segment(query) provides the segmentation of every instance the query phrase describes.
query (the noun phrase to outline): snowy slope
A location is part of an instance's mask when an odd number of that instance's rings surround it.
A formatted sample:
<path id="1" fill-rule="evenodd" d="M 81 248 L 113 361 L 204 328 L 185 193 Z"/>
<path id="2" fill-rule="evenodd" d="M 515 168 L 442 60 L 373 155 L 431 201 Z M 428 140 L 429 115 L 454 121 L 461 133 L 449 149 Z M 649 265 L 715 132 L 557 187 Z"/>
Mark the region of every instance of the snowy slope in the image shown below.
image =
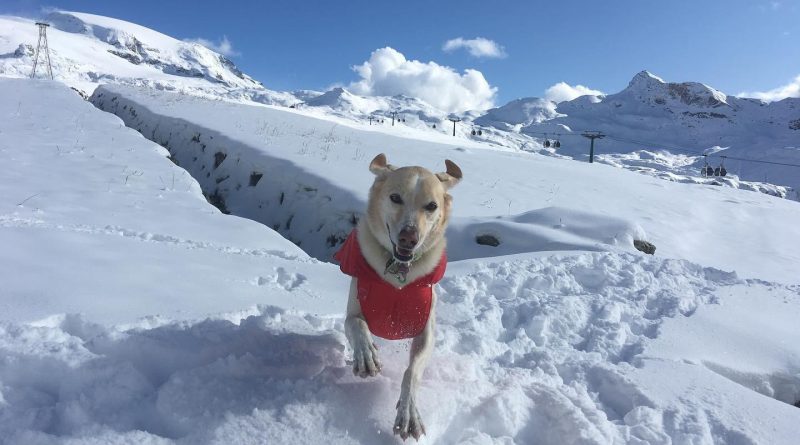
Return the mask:
<path id="1" fill-rule="evenodd" d="M 227 58 L 199 44 L 181 41 L 139 25 L 107 17 L 75 12 L 56 11 L 41 19 L 52 26 L 48 29 L 48 39 L 55 78 L 89 95 L 99 83 L 116 83 L 147 86 L 153 88 L 179 91 L 213 97 L 256 98 L 267 103 L 296 101 L 292 95 L 268 91 L 257 81 L 244 74 Z M 31 19 L 0 15 L 0 77 L 27 77 L 31 76 L 34 54 L 38 39 L 38 29 Z M 46 66 L 36 76 L 46 77 Z"/>
<path id="2" fill-rule="evenodd" d="M 328 113 L 338 116 L 359 121 L 367 120 L 371 117 L 391 122 L 393 113 L 396 121 L 400 121 L 409 126 L 417 128 L 428 128 L 435 124 L 442 125 L 446 117 L 444 112 L 416 98 L 401 96 L 385 97 L 387 96 L 366 97 L 355 95 L 343 88 L 338 87 L 303 102 L 302 107 L 308 107 L 321 108 Z"/>
<path id="3" fill-rule="evenodd" d="M 445 157 L 454 160 L 472 180 L 466 180 L 452 192 L 458 201 L 450 234 L 464 242 L 451 248 L 452 259 L 494 256 L 536 250 L 633 250 L 632 238 L 653 241 L 660 255 L 685 259 L 739 273 L 746 276 L 794 283 L 800 256 L 800 227 L 785 222 L 800 218 L 800 207 L 796 202 L 725 188 L 672 183 L 598 164 L 586 164 L 521 152 L 498 152 L 494 146 L 411 129 L 372 126 L 345 120 L 321 120 L 287 109 L 211 101 L 169 93 L 113 86 L 99 88 L 91 100 L 100 108 L 117 114 L 127 125 L 170 149 L 179 163 L 197 178 L 207 195 L 221 196 L 230 212 L 262 222 L 284 234 L 317 258 L 328 259 L 362 210 L 372 178 L 364 167 L 377 154 L 384 151 L 395 165 L 418 164 L 441 171 Z M 475 244 L 475 237 L 482 234 L 497 236 L 503 242 L 496 248 Z M 256 187 L 244 187 L 255 172 L 264 175 Z M 758 252 L 759 262 L 741 252 Z"/>
<path id="4" fill-rule="evenodd" d="M 800 99 L 790 98 L 770 103 L 758 100 L 729 96 L 711 87 L 695 82 L 673 83 L 667 82 L 644 70 L 636 75 L 623 91 L 600 98 L 587 96 L 560 103 L 556 109 L 559 115 L 551 119 L 532 123 L 520 131 L 540 137 L 545 133 L 569 134 L 562 139 L 562 148 L 557 152 L 581 159 L 587 156 L 586 140 L 578 135 L 583 130 L 599 130 L 611 136 L 597 143 L 597 154 L 624 165 L 643 165 L 680 174 L 697 174 L 704 161 L 701 154 L 709 150 L 711 163 L 716 167 L 724 156 L 800 165 L 800 151 L 797 142 L 800 137 Z M 747 162 L 730 159 L 727 164 L 728 171 L 746 180 L 768 182 L 800 189 L 800 168 Z M 658 162 L 658 157 L 651 154 L 663 150 L 671 153 L 676 162 L 669 166 Z M 637 156 L 625 156 L 633 152 Z"/>
<path id="5" fill-rule="evenodd" d="M 94 320 L 109 322 L 130 322 L 144 316 L 163 316 L 173 319 L 254 308 L 258 304 L 282 304 L 289 308 L 297 300 L 318 298 L 322 289 L 346 284 L 334 268 L 316 262 L 272 230 L 246 219 L 225 216 L 206 202 L 195 179 L 164 157 L 166 151 L 123 126 L 119 119 L 98 110 L 61 85 L 53 82 L 0 79 L 4 99 L 0 105 L 0 159 L 8 168 L 0 185 L 0 194 L 5 197 L 0 212 L 0 261 L 3 265 L 0 304 L 2 318 L 20 321 L 33 321 L 55 313 L 81 312 Z M 319 275 L 322 288 L 306 283 L 305 275 Z"/>
<path id="6" fill-rule="evenodd" d="M 178 162 L 199 175 L 197 183 L 167 159 L 168 153 L 54 83 L 3 79 L 0 84 L 0 146 L 6 172 L 0 179 L 5 204 L 0 232 L 4 250 L 0 302 L 15 311 L 0 313 L 0 444 L 179 443 L 400 443 L 391 433 L 393 411 L 407 355 L 407 342 L 378 342 L 385 369 L 379 377 L 364 381 L 351 375 L 343 334 L 342 311 L 347 282 L 334 265 L 316 262 L 263 226 L 215 211 L 199 194 L 220 177 L 241 195 L 225 194 L 230 208 L 240 211 L 257 200 L 278 203 L 281 183 L 284 204 L 297 212 L 292 228 L 341 208 L 360 211 L 370 176 L 365 165 L 380 146 L 397 165 L 415 161 L 435 169 L 446 155 L 464 168 L 466 181 L 454 190 L 458 230 L 494 223 L 500 236 L 517 225 L 538 244 L 512 244 L 518 255 L 493 257 L 467 237 L 451 236 L 450 249 L 472 259 L 452 262 L 439 290 L 436 348 L 421 384 L 419 403 L 428 431 L 421 444 L 657 444 L 684 443 L 793 444 L 800 410 L 790 405 L 800 399 L 800 339 L 795 328 L 800 309 L 799 287 L 741 278 L 736 274 L 662 256 L 662 250 L 702 257 L 690 226 L 732 257 L 735 249 L 724 241 L 738 239 L 742 274 L 797 282 L 785 263 L 794 262 L 796 203 L 755 193 L 670 183 L 600 165 L 570 176 L 576 163 L 527 154 L 503 153 L 476 143 L 454 145 L 387 134 L 388 130 L 315 119 L 284 110 L 208 102 L 176 95 L 106 87 L 94 96 L 142 126 L 144 134 L 168 144 Z M 649 257 L 603 237 L 633 230 L 657 234 L 658 256 Z M 330 206 L 301 211 L 306 185 L 332 197 Z M 248 185 L 253 168 L 265 168 L 255 187 Z M 228 155 L 212 170 L 217 150 L 224 145 Z M 765 218 L 757 232 L 748 227 L 759 217 Z M 553 247 L 577 249 L 572 252 L 545 251 Z M 207 169 L 192 167 L 193 154 Z M 746 238 L 760 238 L 761 251 Z"/>
<path id="7" fill-rule="evenodd" d="M 798 98 L 767 104 L 756 100 L 731 97 L 705 85 L 692 82 L 670 84 L 645 71 L 635 76 L 626 90 L 606 97 L 587 96 L 558 104 L 536 98 L 518 99 L 491 110 L 473 110 L 461 114 L 462 123 L 457 126 L 456 137 L 490 143 L 504 149 L 532 151 L 560 157 L 586 158 L 586 140 L 577 134 L 584 129 L 602 130 L 617 139 L 606 138 L 597 146 L 598 161 L 671 181 L 723 185 L 800 200 L 797 168 L 737 161 L 734 157 L 800 165 L 800 154 L 796 143 L 798 128 Z M 258 103 L 295 107 L 310 115 L 365 122 L 371 117 L 384 120 L 374 125 L 390 125 L 393 111 L 402 121 L 400 126 L 435 134 L 449 134 L 452 130 L 447 114 L 417 98 L 401 96 L 387 97 L 362 97 L 339 87 L 323 93 L 313 91 L 279 92 L 270 90 L 240 71 L 229 59 L 200 45 L 184 42 L 132 23 L 91 14 L 58 11 L 42 19 L 52 24 L 49 34 L 56 78 L 89 95 L 100 84 L 136 85 L 243 103 Z M 33 20 L 0 16 L 0 76 L 29 77 L 37 33 Z M 698 173 L 705 160 L 698 153 L 711 152 L 711 165 L 719 166 L 722 155 L 730 156 L 727 178 L 702 178 Z M 558 150 L 542 146 L 545 139 L 552 140 L 555 133 L 566 134 Z"/>
<path id="8" fill-rule="evenodd" d="M 348 281 L 327 259 L 361 213 L 372 178 L 365 166 L 376 153 L 386 152 L 394 165 L 419 164 L 440 171 L 445 157 L 457 161 L 466 176 L 454 193 L 456 213 L 448 233 L 450 265 L 440 286 L 435 353 L 422 381 L 419 404 L 428 431 L 421 444 L 796 444 L 800 397 L 800 288 L 796 274 L 800 263 L 800 204 L 762 194 L 689 182 L 700 161 L 690 154 L 667 153 L 605 138 L 598 147 L 603 163 L 646 171 L 669 182 L 605 166 L 563 161 L 560 156 L 584 157 L 585 138 L 562 136 L 563 150 L 541 148 L 542 133 L 599 129 L 624 139 L 703 147 L 731 146 L 722 152 L 798 162 L 791 148 L 775 153 L 770 147 L 795 143 L 796 100 L 768 104 L 729 97 L 702 83 L 669 84 L 648 73 L 638 74 L 624 92 L 602 98 L 585 97 L 557 105 L 538 99 L 522 99 L 484 113 L 465 112 L 453 138 L 445 115 L 414 97 L 358 97 L 346 91 L 279 93 L 263 88 L 216 53 L 127 22 L 87 14 L 59 12 L 48 17 L 55 69 L 63 83 L 89 93 L 102 83 L 91 99 L 96 108 L 59 83 L 0 78 L 0 246 L 0 444 L 400 443 L 390 431 L 408 343 L 377 341 L 385 368 L 379 377 L 365 381 L 351 376 L 341 320 Z M 0 77 L 28 77 L 37 32 L 32 20 L 0 16 Z M 752 173 L 744 163 L 740 172 L 792 185 L 793 169 Z M 633 239 L 646 239 L 658 246 L 655 257 L 633 250 Z M 727 184 L 780 194 L 782 189 L 731 180 Z M 407 121 L 389 124 L 389 111 L 397 111 Z M 499 240 L 498 247 L 476 244 L 477 237 Z M 367 116 L 385 116 L 383 125 L 368 125 Z M 297 107 L 253 106 L 253 102 Z"/>
<path id="9" fill-rule="evenodd" d="M 500 107 L 494 108 L 489 110 L 484 114 L 474 120 L 474 123 L 483 126 L 489 126 L 509 131 L 519 131 L 521 128 L 552 119 L 558 116 L 556 110 L 557 104 L 549 100 L 537 98 L 524 98 L 514 100 Z"/>

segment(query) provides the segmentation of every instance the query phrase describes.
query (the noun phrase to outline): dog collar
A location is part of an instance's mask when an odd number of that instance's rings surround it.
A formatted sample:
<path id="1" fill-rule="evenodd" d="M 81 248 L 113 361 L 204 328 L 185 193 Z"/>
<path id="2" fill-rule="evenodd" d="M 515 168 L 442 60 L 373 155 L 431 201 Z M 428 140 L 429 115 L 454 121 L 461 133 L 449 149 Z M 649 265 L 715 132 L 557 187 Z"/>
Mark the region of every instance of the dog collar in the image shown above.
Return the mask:
<path id="1" fill-rule="evenodd" d="M 386 266 L 384 271 L 384 275 L 390 274 L 395 276 L 400 283 L 405 283 L 407 279 L 407 275 L 411 267 L 411 263 L 417 259 L 417 255 L 413 256 L 411 261 L 405 262 L 400 261 L 396 260 L 392 254 L 389 260 L 387 261 Z"/>

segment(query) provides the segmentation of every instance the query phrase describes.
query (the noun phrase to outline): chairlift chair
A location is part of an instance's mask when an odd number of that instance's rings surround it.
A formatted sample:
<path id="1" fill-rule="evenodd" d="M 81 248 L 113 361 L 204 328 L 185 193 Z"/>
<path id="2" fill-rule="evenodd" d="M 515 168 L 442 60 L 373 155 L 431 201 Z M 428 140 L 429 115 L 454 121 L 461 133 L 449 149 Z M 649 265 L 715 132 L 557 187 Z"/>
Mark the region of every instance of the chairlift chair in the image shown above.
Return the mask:
<path id="1" fill-rule="evenodd" d="M 704 165 L 701 170 L 701 175 L 704 176 L 713 176 L 714 174 L 714 170 L 708 163 L 707 159 L 707 155 L 704 154 Z"/>
<path id="2" fill-rule="evenodd" d="M 724 165 L 724 161 L 726 157 L 727 156 L 721 156 L 722 160 L 719 167 L 718 166 L 719 172 L 719 176 L 723 176 L 723 177 L 727 175 L 727 171 Z"/>
<path id="3" fill-rule="evenodd" d="M 558 139 L 554 141 L 553 146 L 556 148 L 560 148 L 561 145 L 559 140 Z"/>

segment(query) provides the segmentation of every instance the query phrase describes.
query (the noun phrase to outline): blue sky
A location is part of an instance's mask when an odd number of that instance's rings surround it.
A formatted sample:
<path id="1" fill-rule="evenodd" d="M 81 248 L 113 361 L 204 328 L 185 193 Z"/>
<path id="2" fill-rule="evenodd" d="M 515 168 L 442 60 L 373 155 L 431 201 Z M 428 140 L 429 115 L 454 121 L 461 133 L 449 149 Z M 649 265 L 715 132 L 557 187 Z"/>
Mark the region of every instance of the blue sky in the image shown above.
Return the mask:
<path id="1" fill-rule="evenodd" d="M 800 0 L 637 1 L 399 1 L 274 1 L 182 2 L 165 0 L 109 1 L 69 1 L 3 0 L 0 13 L 36 16 L 44 6 L 91 13 L 132 21 L 180 39 L 201 38 L 218 43 L 225 35 L 236 53 L 232 58 L 241 69 L 274 90 L 323 89 L 335 84 L 347 85 L 360 79 L 351 67 L 365 62 L 375 50 L 389 45 L 407 58 L 449 66 L 461 74 L 466 68 L 480 71 L 491 86 L 498 88 L 494 100 L 498 105 L 519 97 L 542 96 L 547 88 L 561 81 L 611 93 L 621 90 L 639 70 L 646 69 L 669 81 L 700 81 L 732 95 L 744 91 L 764 91 L 787 85 L 800 75 Z M 504 49 L 505 58 L 476 57 L 463 50 L 444 52 L 443 43 L 458 36 L 468 40 L 480 37 L 494 41 Z"/>

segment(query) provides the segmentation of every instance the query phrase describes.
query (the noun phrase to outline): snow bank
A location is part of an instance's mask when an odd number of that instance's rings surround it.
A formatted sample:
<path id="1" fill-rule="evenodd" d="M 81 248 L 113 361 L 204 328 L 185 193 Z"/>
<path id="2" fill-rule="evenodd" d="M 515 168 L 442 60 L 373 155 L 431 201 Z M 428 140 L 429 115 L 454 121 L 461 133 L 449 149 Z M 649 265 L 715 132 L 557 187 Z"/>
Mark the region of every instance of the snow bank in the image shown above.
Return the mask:
<path id="1" fill-rule="evenodd" d="M 104 323 L 132 322 L 140 317 L 192 318 L 254 307 L 267 302 L 289 308 L 307 298 L 323 308 L 340 309 L 340 302 L 319 299 L 332 288 L 346 291 L 347 282 L 333 265 L 317 263 L 296 246 L 268 228 L 248 220 L 224 215 L 206 202 L 195 179 L 167 159 L 168 152 L 125 127 L 118 118 L 98 110 L 63 85 L 47 81 L 0 79 L 0 163 L 5 166 L 0 194 L 6 198 L 0 205 L 0 283 L 0 320 L 32 321 L 52 314 L 79 312 Z M 319 277 L 312 283 L 306 278 L 311 275 Z"/>
<path id="2" fill-rule="evenodd" d="M 229 103 L 119 86 L 100 86 L 91 100 L 97 107 L 115 114 L 146 137 L 170 149 L 172 156 L 198 180 L 207 195 L 222 197 L 227 210 L 271 226 L 316 258 L 329 259 L 361 213 L 373 178 L 366 166 L 375 155 L 384 151 L 394 165 L 421 165 L 435 171 L 443 170 L 443 159 L 453 159 L 465 172 L 465 180 L 452 191 L 455 201 L 452 234 L 460 239 L 455 248 L 459 258 L 516 253 L 528 249 L 565 249 L 591 245 L 593 250 L 634 250 L 627 240 L 638 235 L 655 244 L 659 254 L 738 272 L 743 276 L 790 282 L 796 281 L 796 264 L 800 263 L 800 227 L 789 222 L 800 218 L 800 207 L 796 203 L 760 194 L 706 185 L 673 183 L 597 164 L 586 164 L 524 153 L 497 150 L 494 145 L 396 127 L 363 124 L 344 119 L 311 117 L 292 110 Z M 491 252 L 474 241 L 481 227 L 493 234 L 522 240 Z M 537 226 L 523 222 L 525 215 L 547 207 L 567 209 L 560 222 L 553 219 Z M 567 237 L 571 227 L 594 226 L 596 231 L 581 238 Z M 264 173 L 256 186 L 249 186 L 253 173 Z M 757 262 L 742 252 L 760 252 Z"/>

